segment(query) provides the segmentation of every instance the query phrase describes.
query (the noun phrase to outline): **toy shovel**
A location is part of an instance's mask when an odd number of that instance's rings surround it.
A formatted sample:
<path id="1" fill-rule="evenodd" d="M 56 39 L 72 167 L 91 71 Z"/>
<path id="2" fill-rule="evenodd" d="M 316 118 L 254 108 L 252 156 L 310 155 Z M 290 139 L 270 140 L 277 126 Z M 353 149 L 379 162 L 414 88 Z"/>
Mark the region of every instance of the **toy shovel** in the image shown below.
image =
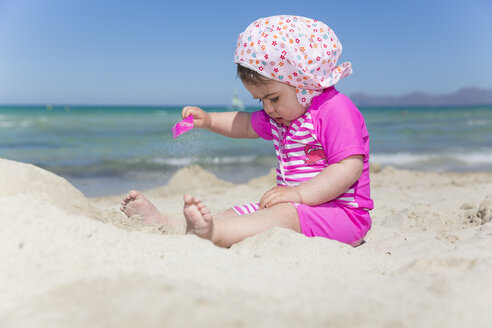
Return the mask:
<path id="1" fill-rule="evenodd" d="M 194 125 L 193 120 L 193 116 L 191 115 L 184 119 L 173 126 L 172 131 L 173 136 L 173 140 L 183 133 L 187 132 L 192 129 L 193 129 Z"/>

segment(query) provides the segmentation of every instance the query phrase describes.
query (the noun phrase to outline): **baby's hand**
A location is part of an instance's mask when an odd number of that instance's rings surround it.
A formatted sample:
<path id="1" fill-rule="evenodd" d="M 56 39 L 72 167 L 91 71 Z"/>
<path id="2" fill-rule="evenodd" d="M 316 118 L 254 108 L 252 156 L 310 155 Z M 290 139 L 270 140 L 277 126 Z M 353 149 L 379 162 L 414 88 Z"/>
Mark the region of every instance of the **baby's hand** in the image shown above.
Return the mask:
<path id="1" fill-rule="evenodd" d="M 191 115 L 193 116 L 193 119 L 194 127 L 199 128 L 209 129 L 211 125 L 211 119 L 210 114 L 201 109 L 202 108 L 191 106 L 187 106 L 182 109 L 182 117 L 183 119 Z"/>
<path id="2" fill-rule="evenodd" d="M 280 203 L 289 202 L 301 203 L 302 201 L 300 196 L 295 187 L 280 186 L 276 186 L 271 189 L 264 194 L 260 201 L 260 209 L 271 207 L 276 204 Z"/>

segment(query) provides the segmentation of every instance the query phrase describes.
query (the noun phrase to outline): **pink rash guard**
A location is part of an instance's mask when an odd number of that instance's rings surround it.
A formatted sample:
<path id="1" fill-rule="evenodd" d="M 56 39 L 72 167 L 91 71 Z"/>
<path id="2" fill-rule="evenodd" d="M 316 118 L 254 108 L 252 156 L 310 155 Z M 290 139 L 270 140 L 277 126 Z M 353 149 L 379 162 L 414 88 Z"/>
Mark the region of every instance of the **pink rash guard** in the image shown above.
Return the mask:
<path id="1" fill-rule="evenodd" d="M 362 115 L 349 98 L 338 92 L 333 86 L 324 90 L 322 94 L 314 98 L 305 114 L 293 121 L 289 127 L 277 123 L 262 110 L 253 113 L 251 119 L 252 128 L 262 139 L 273 140 L 278 162 L 277 169 L 277 186 L 295 186 L 314 177 L 328 166 L 354 155 L 363 155 L 363 171 L 359 179 L 347 190 L 336 198 L 328 202 L 314 206 L 303 204 L 293 204 L 297 210 L 302 233 L 310 237 L 320 236 L 353 245 L 359 245 L 371 227 L 371 219 L 368 211 L 374 208 L 370 195 L 369 160 L 369 136 Z M 252 203 L 233 207 L 236 212 L 241 215 L 256 212 L 260 205 Z"/>

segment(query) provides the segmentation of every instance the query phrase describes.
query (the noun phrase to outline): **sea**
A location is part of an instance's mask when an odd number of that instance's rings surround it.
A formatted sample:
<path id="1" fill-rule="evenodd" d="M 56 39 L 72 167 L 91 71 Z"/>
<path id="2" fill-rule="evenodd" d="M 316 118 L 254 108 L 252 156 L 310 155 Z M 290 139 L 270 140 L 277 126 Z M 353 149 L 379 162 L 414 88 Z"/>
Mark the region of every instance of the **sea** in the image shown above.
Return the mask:
<path id="1" fill-rule="evenodd" d="M 198 165 L 222 179 L 237 183 L 245 183 L 251 179 L 268 173 L 277 164 L 272 142 L 260 139 L 237 139 L 227 138 L 204 130 L 194 129 L 173 140 L 171 132 L 172 126 L 181 120 L 181 106 L 17 106 L 1 105 L 0 110 L 0 157 L 33 164 L 63 177 L 89 197 L 103 196 L 123 193 L 131 189 L 141 190 L 165 185 L 177 170 L 190 165 Z M 360 107 L 370 134 L 370 162 L 382 167 L 391 166 L 403 169 L 444 172 L 492 171 L 492 106 L 466 107 Z M 228 111 L 228 107 L 214 106 L 203 106 L 206 111 Z M 249 107 L 245 111 L 255 111 L 261 108 Z"/>

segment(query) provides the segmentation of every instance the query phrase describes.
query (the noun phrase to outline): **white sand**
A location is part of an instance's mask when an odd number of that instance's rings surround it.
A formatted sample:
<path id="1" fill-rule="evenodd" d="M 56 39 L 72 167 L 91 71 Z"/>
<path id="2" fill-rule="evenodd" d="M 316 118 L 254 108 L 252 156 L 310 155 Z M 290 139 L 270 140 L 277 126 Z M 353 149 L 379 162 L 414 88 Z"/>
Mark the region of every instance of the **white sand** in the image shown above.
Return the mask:
<path id="1" fill-rule="evenodd" d="M 372 187 L 376 208 L 372 213 L 374 223 L 364 245 L 355 248 L 322 238 L 308 238 L 294 232 L 278 228 L 245 240 L 229 249 L 223 249 L 197 237 L 183 234 L 181 228 L 170 232 L 159 226 L 148 226 L 136 219 L 128 220 L 117 210 L 122 195 L 89 200 L 62 178 L 33 166 L 0 159 L 0 327 L 229 327 L 233 326 L 270 327 L 490 327 L 492 322 L 492 223 L 488 222 L 492 215 L 492 173 L 443 174 L 401 171 L 390 168 L 372 174 Z M 272 175 L 256 179 L 245 185 L 235 185 L 219 180 L 208 172 L 196 167 L 180 170 L 167 185 L 145 193 L 163 212 L 182 217 L 182 192 L 190 192 L 201 197 L 215 213 L 233 204 L 256 200 L 274 183 Z"/>

